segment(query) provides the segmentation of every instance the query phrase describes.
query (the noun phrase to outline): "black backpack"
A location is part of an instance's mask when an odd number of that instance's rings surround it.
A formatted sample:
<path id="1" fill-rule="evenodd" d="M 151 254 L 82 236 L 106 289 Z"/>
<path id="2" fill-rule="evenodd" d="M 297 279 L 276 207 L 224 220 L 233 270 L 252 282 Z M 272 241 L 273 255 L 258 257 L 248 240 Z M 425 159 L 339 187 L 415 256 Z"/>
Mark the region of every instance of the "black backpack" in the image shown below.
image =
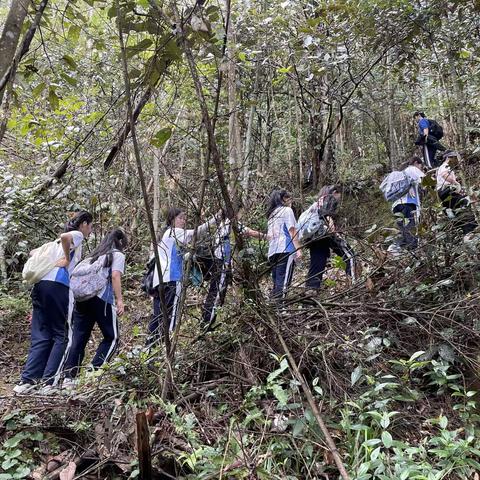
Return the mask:
<path id="1" fill-rule="evenodd" d="M 154 274 L 155 270 L 155 257 L 151 258 L 146 266 L 146 270 L 143 276 L 141 283 L 141 288 L 146 294 L 151 295 L 155 295 L 157 291 L 157 287 L 153 287 Z"/>
<path id="2" fill-rule="evenodd" d="M 434 120 L 430 119 L 428 119 L 429 125 L 429 134 L 436 138 L 438 140 L 440 140 L 444 135 L 443 128 L 439 123 Z"/>

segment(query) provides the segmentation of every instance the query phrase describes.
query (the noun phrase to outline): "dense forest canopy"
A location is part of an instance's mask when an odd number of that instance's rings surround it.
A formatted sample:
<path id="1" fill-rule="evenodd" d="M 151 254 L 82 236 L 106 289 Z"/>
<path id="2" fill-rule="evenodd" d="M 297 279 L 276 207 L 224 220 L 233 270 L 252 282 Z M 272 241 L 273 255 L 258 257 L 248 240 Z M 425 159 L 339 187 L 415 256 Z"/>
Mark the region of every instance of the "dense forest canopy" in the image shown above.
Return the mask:
<path id="1" fill-rule="evenodd" d="M 385 251 L 396 222 L 378 187 L 385 175 L 413 155 L 422 155 L 414 112 L 419 111 L 443 125 L 445 148 L 458 152 L 461 182 L 472 200 L 473 215 L 478 219 L 480 136 L 480 3 L 475 0 L 367 0 L 279 1 L 258 0 L 194 1 L 142 0 L 9 0 L 0 6 L 0 310 L 1 349 L 18 351 L 15 361 L 6 359 L 5 399 L 27 349 L 29 299 L 20 274 L 30 251 L 58 235 L 68 218 L 80 209 L 93 213 L 95 229 L 85 249 L 90 253 L 111 228 L 121 226 L 130 240 L 127 251 L 125 340 L 120 354 L 96 392 L 55 413 L 61 401 L 46 400 L 46 418 L 35 398 L 2 407 L 1 478 L 26 478 L 43 459 L 33 447 L 55 434 L 44 425 L 64 425 L 48 455 L 69 451 L 77 468 L 85 468 L 85 452 L 96 442 L 92 471 L 110 468 L 103 478 L 148 478 L 134 433 L 135 412 L 147 411 L 156 478 L 276 478 L 435 479 L 478 478 L 480 450 L 475 392 L 478 381 L 479 244 L 468 245 L 453 231 L 435 192 L 435 172 L 422 181 L 426 194 L 418 233 L 422 247 L 406 258 L 391 260 Z M 139 292 L 139 283 L 154 237 L 162 231 L 166 209 L 174 205 L 184 209 L 192 229 L 220 210 L 232 223 L 236 246 L 233 290 L 221 312 L 221 326 L 209 335 L 197 332 L 198 303 L 204 292 L 191 289 L 182 298 L 184 325 L 166 338 L 153 361 L 140 348 L 152 306 Z M 337 185 L 342 193 L 338 228 L 351 239 L 363 266 L 362 281 L 354 287 L 344 278 L 342 257 L 335 257 L 321 297 L 307 300 L 297 290 L 281 312 L 266 301 L 269 270 L 265 242 L 242 238 L 238 212 L 245 206 L 241 221 L 261 232 L 267 231 L 266 202 L 273 189 L 284 188 L 293 193 L 293 209 L 298 216 L 326 185 Z M 296 274 L 294 287 L 301 290 L 306 260 Z M 109 411 L 123 437 L 106 424 Z M 18 322 L 20 335 L 9 329 Z"/>

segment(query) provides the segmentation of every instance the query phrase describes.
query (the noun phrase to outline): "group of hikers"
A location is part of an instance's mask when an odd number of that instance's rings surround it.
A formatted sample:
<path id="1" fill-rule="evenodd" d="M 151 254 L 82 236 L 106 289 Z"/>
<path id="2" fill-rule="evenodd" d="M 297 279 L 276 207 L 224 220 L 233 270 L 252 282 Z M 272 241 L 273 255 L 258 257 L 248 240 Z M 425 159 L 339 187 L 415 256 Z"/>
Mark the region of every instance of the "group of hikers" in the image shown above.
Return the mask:
<path id="1" fill-rule="evenodd" d="M 93 327 L 97 324 L 103 337 L 91 362 L 94 370 L 109 361 L 115 352 L 119 339 L 117 317 L 124 313 L 121 279 L 125 269 L 125 249 L 128 243 L 126 234 L 119 227 L 108 233 L 95 250 L 81 262 L 83 240 L 87 239 L 92 231 L 93 215 L 82 210 L 69 221 L 59 239 L 33 251 L 24 269 L 23 277 L 33 283 L 30 350 L 19 382 L 13 389 L 17 394 L 28 393 L 38 388 L 45 395 L 60 388 L 73 389 L 77 382 L 77 377 Z M 300 224 L 296 219 L 292 206 L 293 195 L 284 189 L 277 189 L 271 194 L 267 211 L 268 230 L 265 234 L 237 222 L 238 230 L 242 236 L 268 241 L 268 259 L 272 277 L 271 302 L 281 302 L 292 282 L 295 262 L 302 257 L 302 248 L 309 248 L 310 262 L 306 284 L 309 289 L 319 289 L 328 259 L 333 252 L 341 256 L 346 264 L 346 272 L 352 279 L 355 275 L 355 262 L 353 250 L 336 230 L 334 219 L 341 195 L 339 187 L 327 186 L 321 189 L 317 200 L 304 212 L 309 218 Z M 155 263 L 151 261 L 152 273 L 148 292 L 152 295 L 153 313 L 148 329 L 147 348 L 160 342 L 162 337 L 163 311 L 168 315 L 169 328 L 172 332 L 178 323 L 179 299 L 186 284 L 184 263 L 188 247 L 194 237 L 211 239 L 211 257 L 205 276 L 209 281 L 208 293 L 203 304 L 201 321 L 207 332 L 215 321 L 218 309 L 223 305 L 228 287 L 232 281 L 232 222 L 220 211 L 195 229 L 187 229 L 187 212 L 177 207 L 169 208 L 156 245 L 161 267 L 161 276 Z M 38 274 L 38 270 L 45 267 L 45 256 L 54 262 L 46 272 Z M 161 305 L 160 283 L 162 287 L 165 305 Z"/>
<path id="2" fill-rule="evenodd" d="M 412 250 L 418 247 L 418 239 L 414 232 L 420 220 L 422 193 L 422 180 L 428 172 L 435 175 L 436 192 L 442 204 L 445 214 L 453 220 L 453 224 L 463 233 L 465 242 L 470 240 L 472 233 L 478 225 L 471 207 L 471 201 L 457 177 L 455 171 L 459 164 L 460 156 L 458 152 L 447 149 L 438 142 L 443 136 L 443 129 L 436 121 L 427 119 L 424 113 L 418 111 L 413 115 L 418 127 L 418 136 L 415 144 L 422 146 L 423 160 L 417 156 L 413 156 L 402 166 L 401 170 L 390 173 L 383 181 L 381 187 L 386 199 L 392 203 L 392 211 L 397 218 L 397 224 L 401 236 L 389 246 L 388 251 L 394 254 L 398 254 L 403 250 Z M 444 152 L 438 162 L 437 150 Z"/>
<path id="3" fill-rule="evenodd" d="M 37 389 L 44 394 L 55 392 L 58 388 L 75 389 L 78 375 L 93 328 L 97 324 L 103 337 L 91 362 L 92 369 L 98 369 L 112 358 L 118 345 L 119 333 L 117 317 L 124 313 L 121 278 L 125 269 L 125 252 L 128 242 L 126 234 L 119 228 L 110 231 L 93 251 L 82 262 L 82 243 L 92 232 L 93 215 L 82 210 L 71 219 L 58 239 L 32 251 L 22 274 L 32 285 L 31 344 L 20 382 L 14 387 L 15 394 L 28 393 Z M 304 249 L 309 251 L 309 264 L 305 287 L 314 291 L 320 289 L 327 264 L 332 252 L 342 258 L 346 274 L 353 283 L 356 279 L 358 263 L 354 251 L 334 222 L 341 198 L 341 189 L 333 185 L 322 187 L 317 198 L 297 219 L 292 208 L 293 196 L 285 189 L 276 189 L 270 196 L 267 210 L 268 228 L 266 234 L 238 222 L 242 212 L 240 207 L 236 213 L 237 231 L 241 236 L 268 241 L 268 262 L 271 270 L 272 286 L 270 295 L 273 305 L 280 305 L 293 280 L 295 263 L 302 258 Z M 232 221 L 220 211 L 195 229 L 187 229 L 187 213 L 183 208 L 168 208 L 164 226 L 159 233 L 156 244 L 160 267 L 151 259 L 141 287 L 152 296 L 153 312 L 148 328 L 146 348 L 150 349 L 162 341 L 164 314 L 172 332 L 178 324 L 179 302 L 187 282 L 185 275 L 186 252 L 193 241 L 210 239 L 210 257 L 204 270 L 204 279 L 209 281 L 208 292 L 202 305 L 201 322 L 207 332 L 214 323 L 218 310 L 224 303 L 228 287 L 232 282 Z M 400 237 L 388 250 L 393 253 L 415 249 L 419 244 L 415 232 L 421 209 L 421 182 L 427 168 L 432 168 L 432 150 L 426 148 L 431 124 L 422 113 L 418 125 L 420 134 L 424 135 L 425 163 L 418 157 L 412 157 L 400 172 L 392 172 L 380 186 L 397 217 Z M 468 201 L 455 175 L 453 159 L 457 157 L 457 152 L 447 151 L 441 164 L 436 171 L 437 192 L 447 213 L 466 208 Z M 459 225 L 465 236 L 477 227 L 474 217 Z"/>

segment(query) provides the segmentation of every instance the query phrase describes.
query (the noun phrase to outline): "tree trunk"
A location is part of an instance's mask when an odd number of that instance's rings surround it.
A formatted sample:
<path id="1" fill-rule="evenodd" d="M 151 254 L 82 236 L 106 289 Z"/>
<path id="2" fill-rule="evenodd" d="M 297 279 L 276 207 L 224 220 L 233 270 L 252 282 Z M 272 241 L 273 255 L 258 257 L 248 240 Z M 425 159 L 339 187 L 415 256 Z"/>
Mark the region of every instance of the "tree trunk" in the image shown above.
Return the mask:
<path id="1" fill-rule="evenodd" d="M 241 170 L 242 151 L 240 127 L 238 116 L 237 91 L 236 86 L 237 79 L 236 58 L 235 35 L 233 22 L 228 32 L 228 68 L 227 83 L 229 114 L 229 155 L 230 177 L 230 185 L 232 186 L 236 183 L 235 181 L 238 177 Z"/>
<path id="2" fill-rule="evenodd" d="M 247 199 L 248 195 L 250 175 L 250 167 L 253 155 L 252 139 L 253 133 L 253 126 L 256 110 L 256 103 L 258 96 L 258 90 L 260 73 L 261 63 L 260 59 L 258 59 L 256 67 L 255 80 L 253 89 L 252 98 L 249 114 L 248 121 L 243 162 L 242 186 L 243 194 L 243 198 Z"/>
<path id="3" fill-rule="evenodd" d="M 12 0 L 8 15 L 0 39 L 0 79 L 2 79 L 13 62 L 19 41 L 22 27 L 27 13 L 30 2 L 29 0 Z M 0 92 L 0 105 L 2 101 L 4 90 Z"/>

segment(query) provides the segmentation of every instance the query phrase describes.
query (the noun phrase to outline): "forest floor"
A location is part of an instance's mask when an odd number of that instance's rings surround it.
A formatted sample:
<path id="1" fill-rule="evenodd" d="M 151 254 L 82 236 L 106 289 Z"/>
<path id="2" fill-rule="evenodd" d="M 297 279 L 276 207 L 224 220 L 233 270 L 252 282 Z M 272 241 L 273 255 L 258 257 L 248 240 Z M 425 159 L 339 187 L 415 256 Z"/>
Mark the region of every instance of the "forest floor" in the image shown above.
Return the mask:
<path id="1" fill-rule="evenodd" d="M 137 413 L 148 418 L 154 478 L 223 479 L 338 479 L 337 469 L 289 359 L 289 353 L 316 401 L 353 479 L 473 479 L 480 470 L 479 415 L 476 402 L 478 386 L 478 350 L 480 343 L 480 263 L 478 243 L 464 244 L 456 232 L 423 231 L 422 245 L 417 252 L 390 259 L 378 245 L 383 229 L 372 227 L 356 250 L 361 252 L 363 268 L 361 281 L 350 287 L 339 261 L 327 274 L 321 294 L 313 295 L 303 288 L 306 260 L 298 270 L 288 300 L 279 311 L 266 304 L 245 300 L 232 288 L 213 332 L 203 335 L 198 321 L 204 290 L 190 289 L 173 368 L 174 381 L 168 402 L 160 398 L 166 369 L 163 348 L 149 355 L 143 347 L 151 309 L 150 301 L 138 290 L 140 273 L 127 274 L 125 284 L 127 313 L 120 321 L 121 348 L 112 363 L 94 374 L 83 371 L 77 391 L 46 396 L 37 395 L 13 396 L 10 390 L 17 381 L 28 349 L 30 301 L 26 293 L 6 295 L 0 302 L 1 325 L 0 366 L 3 371 L 0 394 L 2 469 L 19 478 L 58 478 L 63 470 L 63 478 L 135 478 L 138 474 Z M 96 330 L 88 347 L 87 360 L 101 337 Z M 263 277 L 260 288 L 267 295 L 269 278 Z"/>

